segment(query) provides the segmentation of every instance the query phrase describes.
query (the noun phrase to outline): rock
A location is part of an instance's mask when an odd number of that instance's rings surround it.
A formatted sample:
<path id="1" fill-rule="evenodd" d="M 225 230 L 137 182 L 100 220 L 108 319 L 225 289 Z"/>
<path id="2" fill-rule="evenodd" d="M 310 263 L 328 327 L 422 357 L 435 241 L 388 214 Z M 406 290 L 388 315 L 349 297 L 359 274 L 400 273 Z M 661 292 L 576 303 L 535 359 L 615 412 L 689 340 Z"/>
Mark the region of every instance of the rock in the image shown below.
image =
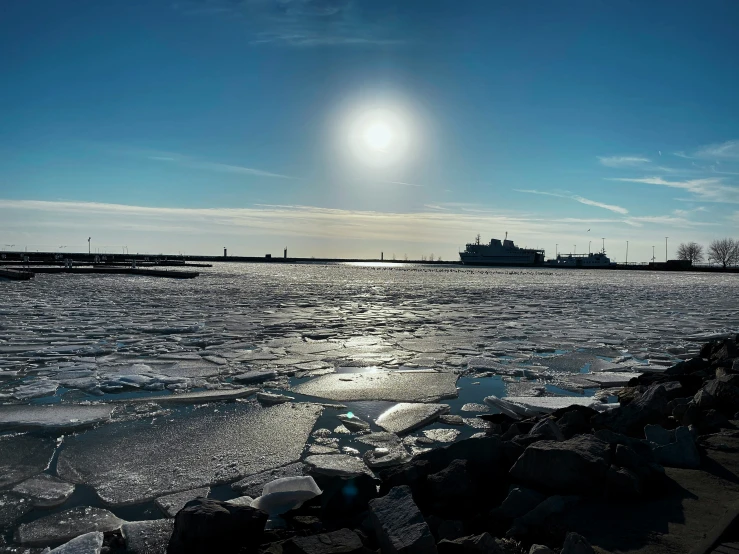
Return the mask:
<path id="1" fill-rule="evenodd" d="M 590 418 L 597 413 L 593 410 L 589 409 L 587 414 L 580 410 L 570 410 L 563 414 L 557 421 L 557 426 L 560 430 L 564 439 L 568 439 L 578 434 L 590 433 L 591 429 Z"/>
<path id="2" fill-rule="evenodd" d="M 121 528 L 121 532 L 126 544 L 126 554 L 158 554 L 166 552 L 166 549 L 173 530 L 174 522 L 172 519 L 161 519 L 155 520 L 130 522 L 124 523 Z"/>
<path id="3" fill-rule="evenodd" d="M 627 405 L 593 416 L 591 423 L 597 428 L 607 428 L 619 433 L 635 436 L 640 436 L 643 432 L 644 426 L 649 423 L 660 423 L 665 415 L 668 399 L 665 387 L 659 384 L 653 384 L 642 395 Z"/>
<path id="4" fill-rule="evenodd" d="M 638 455 L 646 460 L 652 461 L 653 457 L 650 444 L 646 440 L 629 437 L 606 429 L 596 431 L 595 435 L 598 439 L 602 440 L 612 445 L 622 445 L 627 446 L 633 450 Z"/>
<path id="5" fill-rule="evenodd" d="M 645 426 L 645 437 L 647 441 L 656 445 L 665 445 L 670 443 L 670 433 L 661 426 L 659 425 L 651 424 Z"/>
<path id="6" fill-rule="evenodd" d="M 667 375 L 676 376 L 693 373 L 697 371 L 704 371 L 708 369 L 710 364 L 704 359 L 700 357 L 695 357 L 690 359 L 682 361 L 667 369 L 664 373 Z"/>
<path id="7" fill-rule="evenodd" d="M 502 554 L 503 552 L 495 540 L 489 533 L 485 532 L 480 535 L 464 537 L 453 540 L 442 539 L 438 545 L 438 550 L 439 554 Z"/>
<path id="8" fill-rule="evenodd" d="M 529 550 L 529 554 L 556 554 L 553 550 L 546 546 L 545 545 L 533 544 Z"/>
<path id="9" fill-rule="evenodd" d="M 570 506 L 578 502 L 581 498 L 577 496 L 562 496 L 556 495 L 547 498 L 533 509 L 523 516 L 515 519 L 511 528 L 506 535 L 509 537 L 524 537 L 530 532 L 543 526 L 552 515 L 558 514 L 563 512 Z"/>
<path id="10" fill-rule="evenodd" d="M 433 527 L 431 529 L 437 540 L 441 540 L 446 539 L 452 541 L 464 536 L 465 535 L 463 522 L 458 520 L 441 520 L 436 527 L 436 534 Z M 429 525 L 431 528 L 431 523 L 429 521 Z"/>
<path id="11" fill-rule="evenodd" d="M 643 490 L 641 481 L 638 475 L 632 470 L 625 468 L 619 468 L 616 466 L 611 466 L 606 475 L 606 483 L 605 490 L 607 498 L 637 498 L 642 495 Z"/>
<path id="12" fill-rule="evenodd" d="M 390 489 L 400 486 L 407 486 L 416 494 L 420 492 L 420 489 L 425 487 L 426 483 L 426 477 L 430 474 L 431 464 L 428 460 L 414 459 L 409 463 L 387 469 L 380 471 L 379 475 L 382 482 L 380 488 L 380 495 L 386 495 Z"/>
<path id="13" fill-rule="evenodd" d="M 234 506 L 251 506 L 254 501 L 253 497 L 246 495 L 224 501 L 228 504 Z"/>
<path id="14" fill-rule="evenodd" d="M 262 495 L 263 488 L 266 484 L 279 478 L 299 476 L 303 475 L 304 464 L 300 462 L 295 463 L 269 470 L 263 472 L 248 476 L 237 482 L 232 484 L 231 488 L 245 495 L 251 496 L 255 498 Z"/>
<path id="15" fill-rule="evenodd" d="M 343 529 L 318 535 L 299 537 L 294 537 L 286 541 L 283 545 L 283 550 L 284 554 L 359 554 L 372 552 L 365 548 L 359 536 L 354 531 L 347 529 Z"/>
<path id="16" fill-rule="evenodd" d="M 454 460 L 459 459 L 468 461 L 468 471 L 475 474 L 484 473 L 496 478 L 497 474 L 507 471 L 507 467 L 504 467 L 504 454 L 503 443 L 498 437 L 492 436 L 472 438 L 455 442 L 442 448 L 437 448 L 417 455 L 414 460 L 426 460 L 430 462 L 429 473 L 435 473 L 447 467 Z"/>
<path id="17" fill-rule="evenodd" d="M 539 488 L 556 492 L 590 494 L 597 493 L 602 487 L 605 476 L 610 464 L 610 456 L 608 444 L 590 435 L 579 435 L 563 442 L 547 441 L 540 441 L 528 447 L 510 471 L 510 475 L 515 479 Z"/>
<path id="18" fill-rule="evenodd" d="M 323 455 L 312 455 L 305 458 L 304 462 L 307 467 L 308 473 L 318 479 L 316 475 L 337 476 L 351 477 L 363 474 L 373 475 L 372 473 L 361 460 L 355 457 L 342 454 L 327 454 Z"/>
<path id="19" fill-rule="evenodd" d="M 100 554 L 103 545 L 104 537 L 103 532 L 95 531 L 78 536 L 65 544 L 46 552 L 49 554 Z M 138 554 L 132 551 L 131 554 Z"/>
<path id="20" fill-rule="evenodd" d="M 198 498 L 188 503 L 176 516 L 173 531 L 167 549 L 167 554 L 193 554 L 205 552 L 216 552 L 225 554 L 238 552 L 243 548 L 247 552 L 255 552 L 262 539 L 267 515 L 255 508 L 239 506 L 234 506 L 212 499 Z"/>
<path id="21" fill-rule="evenodd" d="M 739 387 L 730 384 L 731 380 L 724 378 L 710 380 L 704 385 L 703 389 L 696 394 L 695 402 L 701 409 L 714 408 L 728 416 L 731 416 L 739 405 Z M 706 393 L 714 398 L 711 403 L 703 403 L 698 398 L 701 393 Z"/>
<path id="22" fill-rule="evenodd" d="M 522 487 L 516 487 L 511 489 L 508 495 L 499 508 L 494 510 L 495 514 L 506 518 L 513 519 L 520 517 L 529 512 L 546 499 L 545 495 L 537 491 Z"/>
<path id="23" fill-rule="evenodd" d="M 0 491 L 0 530 L 11 528 L 17 520 L 27 513 L 32 509 L 32 503 L 30 499 L 13 494 L 8 492 Z M 2 536 L 1 531 L 0 536 Z"/>
<path id="24" fill-rule="evenodd" d="M 472 492 L 472 481 L 467 471 L 467 464 L 466 460 L 455 460 L 450 463 L 448 467 L 437 473 L 432 474 L 427 477 L 431 493 L 435 500 L 443 502 L 450 502 L 460 497 L 464 497 Z"/>
<path id="25" fill-rule="evenodd" d="M 165 496 L 160 497 L 155 500 L 155 504 L 167 517 L 174 518 L 176 515 L 187 503 L 196 498 L 209 496 L 210 491 L 210 487 L 205 487 L 181 492 Z"/>
<path id="26" fill-rule="evenodd" d="M 289 511 L 300 507 L 305 502 L 321 494 L 322 492 L 312 477 L 306 476 L 280 478 L 264 486 L 263 494 L 251 503 L 251 507 L 258 509 L 272 517 L 283 514 Z"/>
<path id="27" fill-rule="evenodd" d="M 290 402 L 296 398 L 285 395 L 273 393 L 265 392 L 259 392 L 255 395 L 260 404 L 267 406 L 270 406 Z"/>
<path id="28" fill-rule="evenodd" d="M 16 485 L 13 489 L 13 491 L 23 496 L 30 497 L 34 506 L 41 507 L 54 507 L 62 504 L 71 496 L 76 486 L 48 474 L 41 473 Z"/>
<path id="29" fill-rule="evenodd" d="M 371 521 L 383 554 L 432 554 L 437 552 L 436 544 L 428 526 L 413 499 L 410 488 L 406 486 L 399 486 L 390 490 L 386 496 L 369 501 L 369 508 Z"/>
<path id="30" fill-rule="evenodd" d="M 531 436 L 539 435 L 546 439 L 559 441 L 566 440 L 561 430 L 553 419 L 549 418 L 544 418 L 535 424 L 528 434 Z"/>
<path id="31" fill-rule="evenodd" d="M 683 426 L 675 429 L 675 441 L 666 445 L 655 447 L 653 450 L 656 461 L 661 464 L 668 467 L 696 468 L 700 466 L 701 461 L 700 454 L 696 446 L 692 435 L 687 427 Z"/>
<path id="32" fill-rule="evenodd" d="M 570 531 L 566 536 L 561 553 L 562 554 L 595 554 L 593 549 L 589 542 L 585 538 L 578 534 Z"/>
<path id="33" fill-rule="evenodd" d="M 337 416 L 337 417 L 347 429 L 354 432 L 369 431 L 370 427 L 369 423 L 364 421 L 350 413 L 351 414 L 342 414 Z"/>
<path id="34" fill-rule="evenodd" d="M 400 435 L 405 434 L 424 426 L 434 421 L 441 415 L 449 411 L 449 405 L 439 404 L 399 403 L 381 414 L 376 421 L 377 425 L 389 432 Z"/>
<path id="35" fill-rule="evenodd" d="M 317 476 L 319 485 L 323 490 L 321 497 L 321 517 L 325 520 L 335 521 L 349 518 L 366 511 L 369 501 L 377 497 L 377 480 L 369 475 L 363 473 L 358 475 L 349 477 L 339 476 Z"/>
<path id="36" fill-rule="evenodd" d="M 119 529 L 124 522 L 109 511 L 101 508 L 80 506 L 40 518 L 29 523 L 21 524 L 16 531 L 15 540 L 23 545 L 36 546 L 46 546 L 68 541 L 81 535 L 95 531 L 105 532 Z"/>

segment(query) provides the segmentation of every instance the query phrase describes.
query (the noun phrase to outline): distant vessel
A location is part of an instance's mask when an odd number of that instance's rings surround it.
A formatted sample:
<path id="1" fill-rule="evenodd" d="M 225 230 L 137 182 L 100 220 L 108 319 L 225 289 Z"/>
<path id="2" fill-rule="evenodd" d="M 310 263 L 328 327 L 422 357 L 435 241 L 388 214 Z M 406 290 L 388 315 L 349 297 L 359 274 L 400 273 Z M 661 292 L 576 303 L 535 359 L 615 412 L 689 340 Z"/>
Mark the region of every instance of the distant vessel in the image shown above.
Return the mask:
<path id="1" fill-rule="evenodd" d="M 465 250 L 459 253 L 462 264 L 477 265 L 514 266 L 525 266 L 540 265 L 544 263 L 544 250 L 521 248 L 514 245 L 513 241 L 507 239 L 507 232 L 506 237 L 502 242 L 498 239 L 491 239 L 490 244 L 480 244 L 480 235 L 477 235 L 475 242 L 467 244 Z"/>
<path id="2" fill-rule="evenodd" d="M 580 254 L 568 254 L 566 255 L 558 254 L 556 259 L 547 260 L 546 266 L 563 267 L 601 268 L 610 266 L 614 264 L 603 251 L 598 253 Z"/>

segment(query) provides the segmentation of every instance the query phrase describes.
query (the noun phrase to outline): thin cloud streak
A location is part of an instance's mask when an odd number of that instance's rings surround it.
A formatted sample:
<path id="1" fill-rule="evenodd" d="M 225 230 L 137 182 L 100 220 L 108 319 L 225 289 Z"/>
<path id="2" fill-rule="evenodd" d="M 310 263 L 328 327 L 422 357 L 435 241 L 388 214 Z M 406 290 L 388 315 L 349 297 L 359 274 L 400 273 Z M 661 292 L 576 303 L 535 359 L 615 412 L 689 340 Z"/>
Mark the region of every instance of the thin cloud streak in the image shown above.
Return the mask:
<path id="1" fill-rule="evenodd" d="M 557 197 L 574 200 L 580 203 L 608 210 L 617 213 L 624 214 L 628 214 L 628 210 L 620 206 L 607 204 L 586 198 L 578 195 L 568 194 L 560 194 L 528 189 L 513 189 L 519 192 Z"/>
<path id="2" fill-rule="evenodd" d="M 719 159 L 724 159 L 739 160 L 739 140 L 731 140 L 721 143 L 708 145 L 701 148 L 694 153 L 694 157 L 700 158 Z"/>
<path id="3" fill-rule="evenodd" d="M 730 203 L 739 203 L 739 188 L 725 185 L 722 178 L 712 178 L 696 179 L 680 181 L 669 181 L 661 177 L 646 177 L 642 178 L 608 178 L 605 180 L 638 183 L 663 186 L 685 190 L 695 195 L 702 201 Z"/>
<path id="4" fill-rule="evenodd" d="M 158 161 L 170 163 L 174 163 L 181 166 L 197 169 L 219 172 L 244 174 L 271 178 L 292 179 L 292 177 L 259 169 L 243 166 L 196 160 L 182 155 L 171 155 L 167 156 L 155 155 L 148 155 L 147 158 L 153 161 Z"/>
<path id="5" fill-rule="evenodd" d="M 608 167 L 620 168 L 639 167 L 652 162 L 648 158 L 636 156 L 610 156 L 606 157 L 602 156 L 598 156 L 600 163 Z"/>

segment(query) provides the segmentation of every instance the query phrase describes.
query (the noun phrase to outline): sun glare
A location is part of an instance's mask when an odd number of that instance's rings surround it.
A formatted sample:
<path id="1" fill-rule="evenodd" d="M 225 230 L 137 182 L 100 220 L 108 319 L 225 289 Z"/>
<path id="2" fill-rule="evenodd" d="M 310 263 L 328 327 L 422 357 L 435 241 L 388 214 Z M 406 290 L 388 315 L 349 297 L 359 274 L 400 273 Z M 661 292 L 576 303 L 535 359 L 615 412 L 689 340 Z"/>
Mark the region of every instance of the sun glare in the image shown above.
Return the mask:
<path id="1" fill-rule="evenodd" d="M 400 109 L 383 108 L 376 108 L 354 109 L 346 115 L 345 124 L 347 144 L 355 159 L 365 165 L 379 167 L 396 165 L 405 161 L 408 156 L 411 143 L 411 130 L 408 116 Z"/>
<path id="2" fill-rule="evenodd" d="M 366 143 L 370 148 L 381 151 L 386 151 L 392 142 L 393 134 L 389 126 L 383 121 L 377 121 L 379 122 L 374 122 L 367 126 L 363 136 Z"/>

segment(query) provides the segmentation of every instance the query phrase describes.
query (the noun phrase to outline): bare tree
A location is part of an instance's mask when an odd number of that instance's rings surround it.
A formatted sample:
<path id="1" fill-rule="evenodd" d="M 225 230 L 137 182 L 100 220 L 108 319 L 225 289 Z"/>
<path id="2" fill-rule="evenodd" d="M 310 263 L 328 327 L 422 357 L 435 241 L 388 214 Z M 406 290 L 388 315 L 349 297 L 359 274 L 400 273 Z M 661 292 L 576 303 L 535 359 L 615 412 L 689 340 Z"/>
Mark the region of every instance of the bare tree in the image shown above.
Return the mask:
<path id="1" fill-rule="evenodd" d="M 729 238 L 715 240 L 710 243 L 708 251 L 709 255 L 709 260 L 721 264 L 725 268 L 728 266 L 735 265 L 739 260 L 739 241 Z"/>
<path id="2" fill-rule="evenodd" d="M 695 263 L 703 261 L 704 257 L 703 252 L 703 247 L 695 242 L 691 242 L 687 243 L 681 243 L 677 250 L 677 258 L 680 260 L 686 260 Z"/>

